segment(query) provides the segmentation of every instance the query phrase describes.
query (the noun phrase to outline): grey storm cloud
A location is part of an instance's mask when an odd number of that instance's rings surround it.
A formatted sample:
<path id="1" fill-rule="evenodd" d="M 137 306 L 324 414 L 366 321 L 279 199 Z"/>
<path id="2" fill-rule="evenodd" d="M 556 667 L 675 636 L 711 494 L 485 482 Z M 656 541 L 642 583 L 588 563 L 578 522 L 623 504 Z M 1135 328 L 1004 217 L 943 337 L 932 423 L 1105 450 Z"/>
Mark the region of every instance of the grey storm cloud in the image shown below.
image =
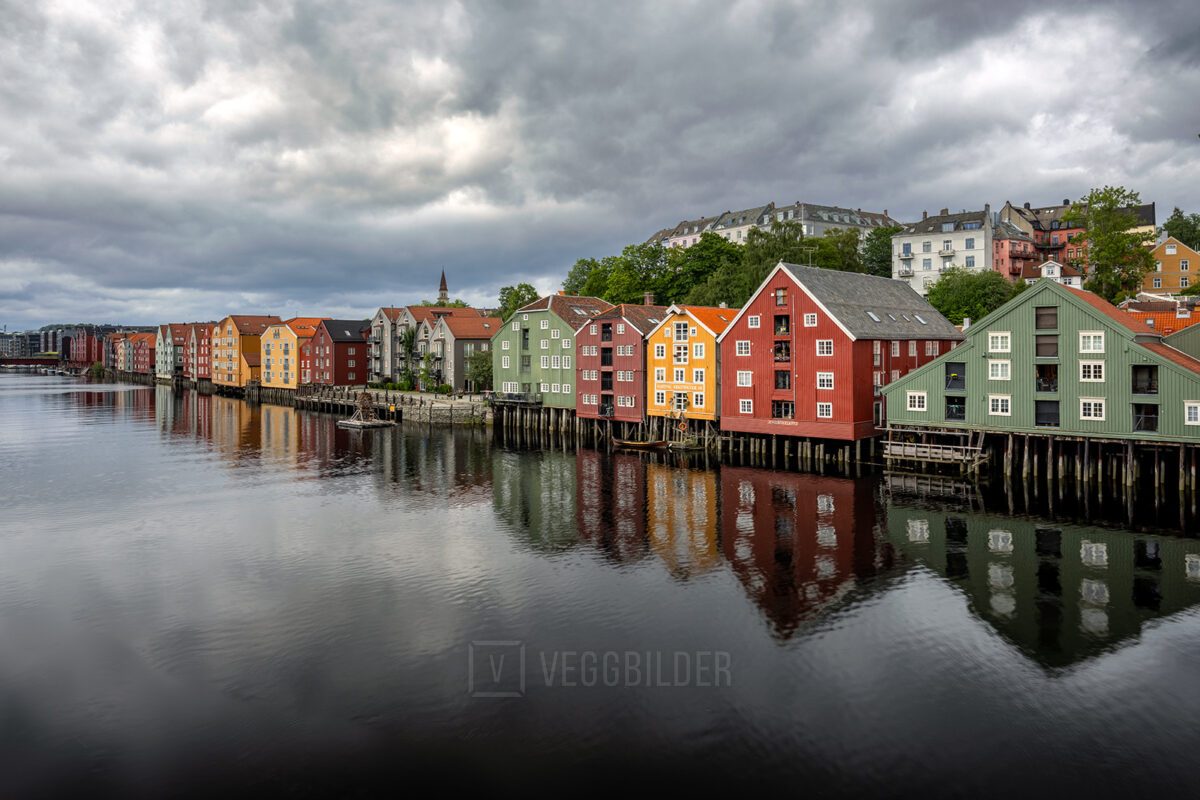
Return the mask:
<path id="1" fill-rule="evenodd" d="M 376 306 L 430 298 L 445 267 L 454 294 L 479 304 L 493 303 L 499 286 L 524 279 L 551 290 L 578 257 L 604 255 L 685 218 L 763 203 L 801 200 L 882 210 L 908 220 L 927 210 L 1017 202 L 1052 203 L 1106 183 L 1122 183 L 1158 203 L 1160 222 L 1174 205 L 1200 211 L 1200 9 L 1193 3 L 872 2 L 580 3 L 394 2 L 22 3 L 0 0 L 0 322 L 11 328 L 73 320 L 151 322 L 214 317 L 234 311 L 367 316 Z"/>

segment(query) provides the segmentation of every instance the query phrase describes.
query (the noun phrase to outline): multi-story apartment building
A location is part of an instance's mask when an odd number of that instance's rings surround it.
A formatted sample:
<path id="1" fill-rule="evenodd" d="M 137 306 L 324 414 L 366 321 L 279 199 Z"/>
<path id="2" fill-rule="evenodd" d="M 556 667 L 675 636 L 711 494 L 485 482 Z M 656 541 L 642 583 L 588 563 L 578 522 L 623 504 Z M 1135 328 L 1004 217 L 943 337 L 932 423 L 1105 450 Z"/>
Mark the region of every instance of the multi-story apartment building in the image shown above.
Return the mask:
<path id="1" fill-rule="evenodd" d="M 953 351 L 883 389 L 889 400 L 889 425 L 924 428 L 1129 440 L 1200 440 L 1200 361 L 1171 345 L 1173 337 L 1167 339 L 1093 293 L 1042 280 L 966 330 L 966 340 Z M 1188 337 L 1192 327 L 1173 336 Z"/>
<path id="2" fill-rule="evenodd" d="M 211 338 L 211 376 L 214 386 L 222 389 L 233 390 L 243 389 L 251 382 L 259 382 L 261 375 L 261 337 L 268 327 L 279 322 L 280 318 L 273 315 L 232 315 L 223 319 L 214 326 Z"/>
<path id="3" fill-rule="evenodd" d="M 876 435 L 888 413 L 879 394 L 880 387 L 948 351 L 963 336 L 949 321 L 907 285 L 887 278 L 780 263 L 720 336 L 722 431 L 855 441 Z"/>
<path id="4" fill-rule="evenodd" d="M 1041 261 L 1052 260 L 1064 265 L 1072 266 L 1086 273 L 1087 269 L 1087 246 L 1080 236 L 1084 231 L 1078 224 L 1067 220 L 1067 213 L 1074 204 L 1068 199 L 1064 199 L 1061 205 L 1045 207 L 1033 207 L 1027 202 L 1018 207 L 1007 201 L 999 213 L 999 221 L 1011 223 L 1032 237 L 1041 254 Z M 1138 222 L 1133 231 L 1151 233 L 1155 230 L 1155 203 L 1149 203 L 1132 208 Z"/>
<path id="5" fill-rule="evenodd" d="M 484 388 L 473 384 L 467 377 L 467 363 L 478 352 L 485 352 L 489 350 L 492 338 L 500 329 L 503 323 L 499 317 L 452 315 L 438 316 L 431 327 L 430 344 L 434 373 L 431 378 L 438 385 L 449 385 L 454 392 L 476 392 Z"/>
<path id="6" fill-rule="evenodd" d="M 1200 253 L 1173 237 L 1169 237 L 1154 248 L 1153 255 L 1155 262 L 1155 269 L 1143 278 L 1143 291 L 1175 293 L 1196 285 L 1191 283 L 1200 269 Z"/>
<path id="7" fill-rule="evenodd" d="M 646 370 L 647 376 L 645 396 L 646 414 L 652 417 L 666 417 L 679 422 L 714 422 L 721 414 L 719 384 L 720 356 L 717 344 L 718 338 L 733 321 L 736 311 L 726 308 L 683 305 L 673 305 L 664 312 L 661 320 L 646 336 Z"/>
<path id="8" fill-rule="evenodd" d="M 925 295 L 942 274 L 957 266 L 974 272 L 993 269 L 993 242 L 994 226 L 990 205 L 986 204 L 981 211 L 966 211 L 954 214 L 943 208 L 938 215 L 930 216 L 924 213 L 921 221 L 908 226 L 892 237 L 893 257 L 892 277 L 907 282 L 921 295 Z"/>
<path id="9" fill-rule="evenodd" d="M 307 345 L 302 345 L 302 357 L 304 347 L 310 348 L 313 361 L 312 374 L 312 383 L 321 385 L 342 386 L 365 385 L 369 378 L 368 344 L 371 320 L 345 320 L 323 319 Z"/>
<path id="10" fill-rule="evenodd" d="M 183 376 L 184 354 L 187 342 L 188 325 L 181 323 L 158 325 L 156 333 L 155 352 L 155 375 L 157 381 L 169 383 L 177 376 Z"/>
<path id="11" fill-rule="evenodd" d="M 575 331 L 593 317 L 612 308 L 612 304 L 599 298 L 556 294 L 544 297 L 518 310 L 507 320 L 492 340 L 493 366 L 493 386 L 497 390 L 496 402 L 521 404 L 574 410 L 576 406 L 575 377 Z"/>
<path id="12" fill-rule="evenodd" d="M 882 212 L 875 212 L 831 206 L 798 202 L 788 205 L 774 205 L 764 217 L 763 226 L 768 227 L 774 222 L 794 222 L 801 225 L 805 236 L 819 237 L 834 229 L 844 230 L 856 229 L 864 236 L 873 229 L 888 226 L 899 226 L 898 222 L 890 217 L 886 209 Z"/>
<path id="13" fill-rule="evenodd" d="M 652 304 L 652 297 L 647 295 L 645 305 L 622 304 L 596 315 L 576 329 L 576 416 L 582 419 L 604 419 L 637 424 L 645 420 L 646 355 L 646 335 L 664 319 L 666 308 Z"/>
<path id="14" fill-rule="evenodd" d="M 720 216 L 711 216 L 697 219 L 681 221 L 666 237 L 662 242 L 665 246 L 674 247 L 689 247 L 699 242 L 701 234 L 712 229 Z"/>
<path id="15" fill-rule="evenodd" d="M 718 217 L 712 228 L 713 232 L 732 242 L 741 243 L 745 240 L 750 230 L 763 225 L 765 220 L 769 220 L 771 213 L 775 207 L 773 202 L 766 205 L 739 211 L 727 211 Z"/>
<path id="16" fill-rule="evenodd" d="M 1012 223 L 1001 220 L 993 228 L 993 252 L 992 261 L 993 269 L 1014 283 L 1024 279 L 1036 271 L 1044 259 L 1042 252 L 1036 245 L 1033 237 Z"/>
<path id="17" fill-rule="evenodd" d="M 262 386 L 267 388 L 295 390 L 302 384 L 311 382 L 311 371 L 302 366 L 301 350 L 312 339 L 323 319 L 318 317 L 295 317 L 288 320 L 268 326 L 261 339 L 262 359 Z"/>
<path id="18" fill-rule="evenodd" d="M 215 322 L 192 323 L 188 328 L 184 351 L 183 378 L 196 382 L 211 380 L 210 344 L 212 332 Z"/>

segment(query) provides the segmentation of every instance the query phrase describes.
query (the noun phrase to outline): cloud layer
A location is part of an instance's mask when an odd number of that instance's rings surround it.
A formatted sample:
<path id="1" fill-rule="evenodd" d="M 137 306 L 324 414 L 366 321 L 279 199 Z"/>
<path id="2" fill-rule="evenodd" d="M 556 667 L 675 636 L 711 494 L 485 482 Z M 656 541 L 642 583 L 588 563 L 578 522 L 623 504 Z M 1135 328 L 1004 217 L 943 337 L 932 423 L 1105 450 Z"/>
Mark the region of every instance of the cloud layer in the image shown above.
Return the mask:
<path id="1" fill-rule="evenodd" d="M 1200 211 L 1200 9 L 1191 3 L 1067 3 L 905 2 L 557 3 L 221 2 L 186 4 L 49 2 L 33 5 L 0 0 L 0 277 L 0 322 L 11 328 L 74 320 L 152 322 L 215 317 L 235 310 L 351 316 L 432 296 L 444 266 L 454 294 L 475 303 L 494 303 L 498 286 L 524 279 L 551 290 L 577 257 L 607 254 L 681 218 L 773 201 L 841 204 L 915 219 L 922 210 L 1015 202 L 1054 203 L 1105 183 L 1122 183 L 1158 203 L 1160 222 L 1174 205 Z"/>

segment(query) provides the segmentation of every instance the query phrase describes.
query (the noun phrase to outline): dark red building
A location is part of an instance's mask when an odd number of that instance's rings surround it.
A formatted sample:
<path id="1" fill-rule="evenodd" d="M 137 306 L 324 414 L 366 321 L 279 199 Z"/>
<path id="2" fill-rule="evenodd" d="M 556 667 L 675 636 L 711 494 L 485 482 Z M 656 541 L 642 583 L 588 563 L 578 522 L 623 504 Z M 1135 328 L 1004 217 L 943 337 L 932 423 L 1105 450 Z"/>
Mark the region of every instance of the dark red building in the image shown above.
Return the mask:
<path id="1" fill-rule="evenodd" d="M 186 339 L 184 347 L 183 364 L 183 376 L 194 381 L 211 379 L 210 343 L 212 331 L 215 323 L 196 323 L 187 326 Z"/>
<path id="2" fill-rule="evenodd" d="M 311 357 L 311 382 L 320 385 L 342 386 L 365 385 L 369 378 L 367 342 L 370 332 L 370 320 L 339 320 L 327 319 L 322 321 L 315 334 L 303 349 L 301 362 L 302 378 L 303 383 L 304 361 Z"/>
<path id="3" fill-rule="evenodd" d="M 874 436 L 885 422 L 885 407 L 877 388 L 936 358 L 964 337 L 951 323 L 902 280 L 779 263 L 719 338 L 722 431 L 853 441 Z"/>
<path id="4" fill-rule="evenodd" d="M 638 424 L 645 420 L 646 372 L 645 336 L 664 318 L 666 310 L 663 306 L 622 304 L 592 318 L 576 331 L 576 413 L 578 418 L 593 419 L 607 419 Z"/>
<path id="5" fill-rule="evenodd" d="M 155 371 L 156 336 L 152 333 L 136 333 L 131 335 L 133 360 L 132 373 L 154 375 Z"/>

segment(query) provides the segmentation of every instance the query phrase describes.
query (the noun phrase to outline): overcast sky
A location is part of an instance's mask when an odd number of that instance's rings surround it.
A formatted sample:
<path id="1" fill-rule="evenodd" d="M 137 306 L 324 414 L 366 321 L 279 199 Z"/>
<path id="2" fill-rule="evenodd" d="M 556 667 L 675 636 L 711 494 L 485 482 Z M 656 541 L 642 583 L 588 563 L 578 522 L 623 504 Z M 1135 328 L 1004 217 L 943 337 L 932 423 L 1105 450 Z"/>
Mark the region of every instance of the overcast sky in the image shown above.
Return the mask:
<path id="1" fill-rule="evenodd" d="M 909 221 L 926 209 L 998 207 L 1008 200 L 1049 205 L 1107 183 L 1124 184 L 1157 204 L 1160 224 L 1174 205 L 1200 212 L 1200 7 L 1195 3 L 844 2 L 596 3 L 182 2 L 0 0 L 0 322 L 10 329 L 77 320 L 147 323 L 214 318 L 233 312 L 367 316 L 377 307 L 433 298 L 443 266 L 453 294 L 476 304 L 494 304 L 497 287 L 525 279 L 544 291 L 556 288 L 575 258 L 609 254 L 683 218 L 774 202 L 801 201 L 882 210 Z"/>

